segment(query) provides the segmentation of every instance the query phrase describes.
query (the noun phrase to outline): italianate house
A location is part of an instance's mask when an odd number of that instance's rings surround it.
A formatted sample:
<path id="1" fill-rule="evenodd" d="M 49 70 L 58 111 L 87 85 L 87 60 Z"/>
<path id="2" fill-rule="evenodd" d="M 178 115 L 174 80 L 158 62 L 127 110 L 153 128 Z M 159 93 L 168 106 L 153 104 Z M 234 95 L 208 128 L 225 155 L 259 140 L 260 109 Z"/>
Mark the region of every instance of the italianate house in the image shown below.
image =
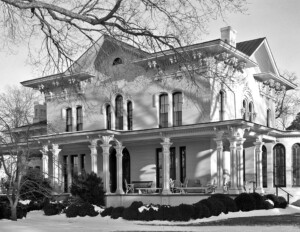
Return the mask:
<path id="1" fill-rule="evenodd" d="M 94 172 L 102 177 L 107 206 L 126 206 L 136 199 L 147 203 L 172 204 L 193 203 L 213 192 L 225 192 L 233 195 L 243 192 L 275 193 L 276 189 L 281 194 L 285 194 L 284 189 L 295 197 L 300 196 L 300 133 L 279 130 L 275 129 L 275 95 L 297 88 L 295 85 L 280 75 L 266 37 L 236 43 L 236 31 L 229 27 L 221 28 L 221 38 L 176 49 L 153 53 L 149 53 L 104 35 L 90 48 L 64 73 L 44 77 L 21 82 L 24 86 L 40 90 L 45 96 L 47 115 L 47 133 L 32 137 L 38 140 L 36 150 L 42 155 L 41 168 L 45 176 L 51 180 L 57 194 L 68 192 L 74 174 Z"/>

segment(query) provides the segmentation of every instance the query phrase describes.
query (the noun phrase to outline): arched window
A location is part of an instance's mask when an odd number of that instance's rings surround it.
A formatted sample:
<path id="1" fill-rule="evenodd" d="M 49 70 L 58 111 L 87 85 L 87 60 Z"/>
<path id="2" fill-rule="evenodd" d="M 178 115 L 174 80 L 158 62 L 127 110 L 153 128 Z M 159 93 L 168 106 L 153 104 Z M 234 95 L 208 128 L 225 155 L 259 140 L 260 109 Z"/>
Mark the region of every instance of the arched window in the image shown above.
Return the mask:
<path id="1" fill-rule="evenodd" d="M 293 154 L 292 161 L 292 186 L 300 186 L 300 145 L 298 144 L 294 144 L 292 148 L 292 156 Z"/>
<path id="2" fill-rule="evenodd" d="M 262 171 L 263 183 L 263 187 L 266 188 L 267 188 L 267 150 L 265 146 L 263 144 L 262 149 Z"/>
<path id="3" fill-rule="evenodd" d="M 254 113 L 253 106 L 253 102 L 250 102 L 249 105 L 248 113 L 249 115 L 249 121 L 252 122 L 253 120 L 253 111 Z"/>
<path id="4" fill-rule="evenodd" d="M 244 98 L 243 103 L 243 119 L 246 120 L 247 108 L 247 102 Z"/>
<path id="5" fill-rule="evenodd" d="M 274 146 L 273 151 L 273 158 L 274 182 L 274 186 L 282 187 L 286 187 L 286 169 L 285 152 L 285 148 L 282 144 L 278 144 Z"/>
<path id="6" fill-rule="evenodd" d="M 67 132 L 71 132 L 72 130 L 72 108 L 67 108 L 66 111 L 66 130 Z"/>
<path id="7" fill-rule="evenodd" d="M 182 98 L 182 94 L 181 92 L 177 92 L 173 94 L 173 125 L 176 126 L 181 126 L 182 124 L 182 105 L 183 103 Z"/>
<path id="8" fill-rule="evenodd" d="M 116 98 L 115 103 L 116 108 L 115 115 L 115 129 L 119 130 L 123 130 L 123 97 L 120 95 L 119 94 Z"/>
<path id="9" fill-rule="evenodd" d="M 113 62 L 113 66 L 118 65 L 123 63 L 122 59 L 120 58 L 115 58 Z"/>
<path id="10" fill-rule="evenodd" d="M 76 124 L 77 122 L 76 129 L 78 131 L 82 131 L 83 129 L 83 117 L 82 106 L 78 106 L 76 109 Z"/>
<path id="11" fill-rule="evenodd" d="M 133 128 L 133 111 L 132 102 L 130 101 L 128 101 L 127 106 L 127 124 L 128 130 L 132 130 Z"/>
<path id="12" fill-rule="evenodd" d="M 159 126 L 160 128 L 164 127 L 168 127 L 168 105 L 169 107 L 168 100 L 168 94 L 161 94 L 159 98 Z"/>
<path id="13" fill-rule="evenodd" d="M 225 107 L 224 103 L 225 105 L 225 93 L 222 89 L 219 93 L 219 109 L 220 109 L 219 111 L 220 115 L 219 120 L 222 121 L 224 120 L 224 116 L 225 110 L 224 105 Z"/>
<path id="14" fill-rule="evenodd" d="M 111 128 L 111 114 L 112 116 L 111 112 L 112 114 L 111 109 L 111 105 L 108 104 L 106 107 L 106 126 L 109 131 Z"/>
<path id="15" fill-rule="evenodd" d="M 270 109 L 267 110 L 267 114 L 266 123 L 267 127 L 270 127 L 270 123 L 271 111 Z"/>

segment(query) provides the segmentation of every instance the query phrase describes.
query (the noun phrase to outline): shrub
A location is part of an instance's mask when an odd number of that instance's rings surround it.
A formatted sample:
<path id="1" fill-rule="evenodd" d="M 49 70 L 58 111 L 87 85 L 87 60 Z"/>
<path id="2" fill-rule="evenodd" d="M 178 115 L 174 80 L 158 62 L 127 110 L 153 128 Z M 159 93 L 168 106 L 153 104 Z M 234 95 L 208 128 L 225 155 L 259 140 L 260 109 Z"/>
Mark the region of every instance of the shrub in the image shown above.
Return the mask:
<path id="1" fill-rule="evenodd" d="M 272 201 L 268 199 L 264 201 L 263 205 L 263 209 L 269 210 L 267 209 L 273 209 L 274 207 L 273 201 Z"/>
<path id="2" fill-rule="evenodd" d="M 108 207 L 110 208 L 106 208 L 99 214 L 103 217 L 108 216 L 112 216 L 111 215 L 114 208 L 112 207 Z"/>
<path id="3" fill-rule="evenodd" d="M 237 196 L 234 200 L 239 210 L 244 211 L 248 211 L 255 210 L 256 206 L 255 205 L 255 201 L 253 197 L 253 196 L 247 193 L 241 193 L 241 194 Z"/>
<path id="4" fill-rule="evenodd" d="M 95 211 L 94 206 L 91 204 L 87 202 L 84 203 L 80 204 L 79 204 L 78 208 L 79 208 L 78 216 L 82 217 L 86 216 L 90 216 L 93 217 L 98 215 L 99 213 Z"/>
<path id="5" fill-rule="evenodd" d="M 179 220 L 182 221 L 188 221 L 193 218 L 194 213 L 195 215 L 195 210 L 193 206 L 192 205 L 182 204 L 178 206 L 179 211 L 180 215 L 180 216 Z"/>
<path id="6" fill-rule="evenodd" d="M 45 215 L 48 216 L 57 215 L 61 213 L 64 208 L 65 207 L 61 204 L 56 202 L 57 203 L 55 203 L 49 202 L 51 203 L 47 203 L 44 207 L 43 210 Z"/>
<path id="7" fill-rule="evenodd" d="M 72 195 L 80 197 L 83 201 L 99 206 L 104 205 L 104 192 L 103 188 L 102 179 L 92 172 L 93 173 L 88 174 L 76 175 L 75 174 L 73 182 L 70 189 Z"/>
<path id="8" fill-rule="evenodd" d="M 223 194 L 214 194 L 210 197 L 212 198 L 216 198 L 223 203 L 223 204 L 225 208 L 225 209 L 224 213 L 227 214 L 229 212 L 237 212 L 238 210 L 237 206 L 235 202 L 232 198 L 227 195 Z"/>
<path id="9" fill-rule="evenodd" d="M 170 206 L 162 205 L 158 207 L 158 211 L 154 214 L 154 220 L 166 220 L 166 216 L 165 218 L 167 208 L 170 208 Z"/>
<path id="10" fill-rule="evenodd" d="M 122 214 L 124 210 L 124 207 L 116 207 L 115 209 L 114 207 L 111 213 L 111 217 L 112 219 L 116 219 L 123 216 L 122 215 Z"/>
<path id="11" fill-rule="evenodd" d="M 45 197 L 50 195 L 52 188 L 50 184 L 49 180 L 45 179 L 39 169 L 29 169 L 26 174 L 22 178 L 22 186 L 20 190 L 20 196 L 21 194 L 23 200 L 40 201 L 42 201 Z"/>
<path id="12" fill-rule="evenodd" d="M 193 205 L 194 207 L 194 214 L 193 218 L 195 219 L 199 218 L 199 219 L 203 218 L 207 218 L 212 216 L 212 215 L 209 209 L 206 205 L 201 203 L 202 202 L 199 202 Z"/>
<path id="13" fill-rule="evenodd" d="M 273 201 L 274 205 L 274 208 L 279 208 L 279 201 L 277 196 L 273 194 L 269 194 L 265 195 L 266 199 L 268 199 L 272 201 Z"/>
<path id="14" fill-rule="evenodd" d="M 73 204 L 71 205 L 65 210 L 66 216 L 66 217 L 70 218 L 73 217 L 77 217 L 79 214 L 79 206 L 77 204 Z"/>
<path id="15" fill-rule="evenodd" d="M 220 215 L 221 213 L 226 211 L 225 207 L 221 201 L 220 201 L 216 198 L 207 198 L 209 199 L 204 199 L 200 201 L 200 202 L 208 207 L 211 213 L 211 215 L 216 216 Z"/>
<path id="16" fill-rule="evenodd" d="M 149 208 L 149 210 L 143 210 L 143 211 L 139 213 L 138 218 L 138 220 L 145 221 L 150 221 L 155 220 L 157 219 L 158 221 L 157 217 L 156 217 L 158 213 L 159 212 L 153 209 L 154 208 Z"/>
<path id="17" fill-rule="evenodd" d="M 250 194 L 253 198 L 255 202 L 255 209 L 260 210 L 260 209 L 264 209 L 264 203 L 266 199 L 266 198 L 258 193 L 254 192 L 255 193 L 250 193 Z"/>
<path id="18" fill-rule="evenodd" d="M 139 215 L 138 209 L 133 208 L 129 207 L 127 208 L 125 208 L 122 214 L 122 218 L 128 220 L 136 220 L 138 219 L 138 215 Z"/>
<path id="19" fill-rule="evenodd" d="M 278 197 L 278 203 L 279 201 L 278 206 L 278 208 L 283 208 L 283 209 L 287 207 L 288 204 L 285 198 L 281 196 Z"/>

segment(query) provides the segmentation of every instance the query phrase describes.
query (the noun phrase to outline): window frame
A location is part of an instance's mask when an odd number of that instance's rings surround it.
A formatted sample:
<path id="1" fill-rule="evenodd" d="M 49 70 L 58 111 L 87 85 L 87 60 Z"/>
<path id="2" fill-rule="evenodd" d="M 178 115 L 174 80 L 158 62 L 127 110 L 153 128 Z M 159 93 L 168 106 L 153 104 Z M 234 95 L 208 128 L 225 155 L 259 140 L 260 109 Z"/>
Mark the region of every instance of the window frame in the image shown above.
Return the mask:
<path id="1" fill-rule="evenodd" d="M 115 129 L 118 130 L 123 130 L 123 117 L 124 113 L 123 100 L 123 96 L 121 95 L 117 95 L 115 99 Z"/>
<path id="2" fill-rule="evenodd" d="M 181 126 L 182 124 L 182 115 L 183 97 L 182 92 L 175 92 L 172 94 L 173 102 L 173 126 Z"/>
<path id="3" fill-rule="evenodd" d="M 105 108 L 106 110 L 106 129 L 111 130 L 112 122 L 112 114 L 111 105 L 109 104 L 107 104 Z"/>
<path id="4" fill-rule="evenodd" d="M 163 93 L 159 95 L 159 128 L 164 128 L 168 127 L 169 119 L 168 121 L 169 107 L 169 97 L 167 93 Z"/>
<path id="5" fill-rule="evenodd" d="M 129 130 L 133 130 L 133 106 L 132 101 L 128 101 L 127 104 L 127 129 Z"/>
<path id="6" fill-rule="evenodd" d="M 73 130 L 72 126 L 73 127 L 72 111 L 72 108 L 68 107 L 70 108 L 66 108 L 66 132 L 72 132 Z"/>
<path id="7" fill-rule="evenodd" d="M 292 147 L 292 187 L 299 187 L 300 185 L 300 145 L 299 143 L 295 143 Z M 297 150 L 295 153 L 295 148 L 297 148 Z"/>
<path id="8" fill-rule="evenodd" d="M 77 106 L 76 109 L 76 131 L 82 131 L 83 129 L 83 110 L 82 106 Z"/>

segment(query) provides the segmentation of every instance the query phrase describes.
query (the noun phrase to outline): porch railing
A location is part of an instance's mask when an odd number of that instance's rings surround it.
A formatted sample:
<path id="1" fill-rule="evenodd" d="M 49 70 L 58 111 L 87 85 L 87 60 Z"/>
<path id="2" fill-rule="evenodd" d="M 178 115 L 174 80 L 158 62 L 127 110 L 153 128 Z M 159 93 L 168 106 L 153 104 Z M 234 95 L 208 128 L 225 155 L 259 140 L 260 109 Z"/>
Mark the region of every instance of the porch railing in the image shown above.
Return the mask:
<path id="1" fill-rule="evenodd" d="M 278 198 L 278 189 L 279 189 L 286 193 L 287 195 L 287 201 L 289 205 L 289 201 L 290 195 L 292 197 L 294 196 L 282 188 L 278 186 L 274 186 L 276 187 L 276 195 Z"/>

